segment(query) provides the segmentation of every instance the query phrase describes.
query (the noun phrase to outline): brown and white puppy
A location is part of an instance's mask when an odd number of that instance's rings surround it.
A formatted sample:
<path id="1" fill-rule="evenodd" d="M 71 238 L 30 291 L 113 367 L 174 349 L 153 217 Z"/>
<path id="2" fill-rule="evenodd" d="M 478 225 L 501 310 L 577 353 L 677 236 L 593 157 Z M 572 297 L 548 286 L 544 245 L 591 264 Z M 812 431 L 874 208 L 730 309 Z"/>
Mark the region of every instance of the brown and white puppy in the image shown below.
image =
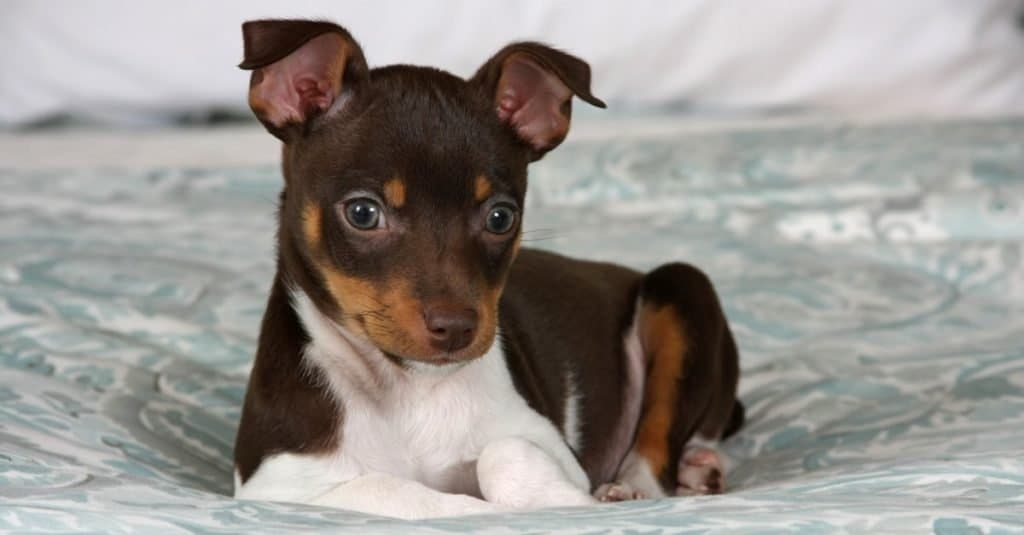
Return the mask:
<path id="1" fill-rule="evenodd" d="M 711 282 L 697 268 L 671 263 L 644 275 L 616 265 L 581 261 L 519 247 L 528 164 L 558 145 L 568 132 L 572 97 L 604 107 L 590 92 L 590 67 L 579 59 L 535 42 L 515 43 L 500 50 L 467 81 L 437 69 L 402 65 L 369 69 L 360 46 L 343 27 L 322 21 L 262 20 L 243 24 L 245 57 L 241 67 L 252 71 L 248 102 L 264 126 L 283 142 L 284 189 L 280 199 L 277 270 L 263 322 L 235 448 L 236 497 L 319 504 L 406 518 L 455 515 L 723 490 L 722 462 L 715 450 L 694 445 L 733 434 L 743 422 L 743 410 L 735 395 L 738 373 L 737 351 Z"/>

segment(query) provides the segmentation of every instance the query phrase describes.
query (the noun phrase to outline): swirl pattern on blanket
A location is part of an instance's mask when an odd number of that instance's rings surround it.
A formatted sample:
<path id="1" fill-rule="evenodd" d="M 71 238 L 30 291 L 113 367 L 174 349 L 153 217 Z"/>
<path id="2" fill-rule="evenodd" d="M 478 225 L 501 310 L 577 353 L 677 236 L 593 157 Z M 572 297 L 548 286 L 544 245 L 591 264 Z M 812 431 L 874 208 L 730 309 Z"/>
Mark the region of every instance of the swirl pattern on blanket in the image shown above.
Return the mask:
<path id="1" fill-rule="evenodd" d="M 723 130 L 710 133 L 632 136 L 565 144 L 532 170 L 524 245 L 648 268 L 667 260 L 686 260 L 705 269 L 718 286 L 742 352 L 741 396 L 748 408 L 749 425 L 724 447 L 735 466 L 726 496 L 623 503 L 589 508 L 422 522 L 419 528 L 483 533 L 491 525 L 505 531 L 631 529 L 649 533 L 708 528 L 802 528 L 808 531 L 933 529 L 944 533 L 1024 524 L 1024 120 L 858 126 L 837 125 Z M 303 530 L 348 526 L 405 532 L 405 523 L 336 510 L 231 500 L 231 449 L 259 320 L 273 272 L 274 201 L 281 181 L 275 168 L 169 169 L 134 171 L 87 169 L 0 173 L 0 529 L 191 532 Z"/>

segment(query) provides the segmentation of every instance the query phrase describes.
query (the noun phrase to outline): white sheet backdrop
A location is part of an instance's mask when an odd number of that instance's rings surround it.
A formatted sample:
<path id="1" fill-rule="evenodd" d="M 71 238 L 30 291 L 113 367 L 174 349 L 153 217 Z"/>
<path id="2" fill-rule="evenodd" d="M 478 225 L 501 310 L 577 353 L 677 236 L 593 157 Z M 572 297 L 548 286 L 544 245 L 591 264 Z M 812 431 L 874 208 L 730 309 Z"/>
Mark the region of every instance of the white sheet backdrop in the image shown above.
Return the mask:
<path id="1" fill-rule="evenodd" d="M 812 110 L 819 113 L 865 116 L 1024 114 L 1024 31 L 1020 30 L 1024 0 L 803 0 L 796 2 L 753 0 L 680 0 L 617 2 L 592 0 L 440 1 L 425 2 L 235 1 L 178 0 L 173 2 L 0 0 L 0 125 L 15 125 L 65 113 L 114 122 L 148 122 L 215 107 L 243 110 L 246 74 L 233 67 L 241 57 L 240 23 L 247 18 L 301 16 L 334 18 L 360 39 L 372 65 L 402 62 L 438 65 L 465 76 L 507 41 L 529 38 L 547 41 L 588 59 L 594 68 L 596 93 L 618 107 L 681 105 L 700 111 L 727 112 Z"/>

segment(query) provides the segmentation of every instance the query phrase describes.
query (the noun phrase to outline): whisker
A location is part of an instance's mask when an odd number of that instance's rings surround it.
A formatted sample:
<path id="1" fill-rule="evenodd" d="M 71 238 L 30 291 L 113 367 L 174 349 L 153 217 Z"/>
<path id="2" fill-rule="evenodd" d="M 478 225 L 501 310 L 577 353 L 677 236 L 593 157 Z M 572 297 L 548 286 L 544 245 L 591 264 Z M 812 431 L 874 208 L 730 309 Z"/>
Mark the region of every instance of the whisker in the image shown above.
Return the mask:
<path id="1" fill-rule="evenodd" d="M 524 231 L 522 234 L 524 240 L 528 239 L 547 238 L 557 237 L 562 234 L 551 228 L 542 228 L 540 229 L 533 229 L 528 231 Z"/>
<path id="2" fill-rule="evenodd" d="M 278 197 L 269 197 L 264 194 L 257 195 L 260 200 L 265 202 L 270 205 L 274 206 L 276 209 L 280 205 Z"/>
<path id="3" fill-rule="evenodd" d="M 522 235 L 522 237 L 527 238 L 534 238 L 540 236 L 558 236 L 562 234 L 553 230 L 537 230 L 539 231 L 525 232 Z"/>

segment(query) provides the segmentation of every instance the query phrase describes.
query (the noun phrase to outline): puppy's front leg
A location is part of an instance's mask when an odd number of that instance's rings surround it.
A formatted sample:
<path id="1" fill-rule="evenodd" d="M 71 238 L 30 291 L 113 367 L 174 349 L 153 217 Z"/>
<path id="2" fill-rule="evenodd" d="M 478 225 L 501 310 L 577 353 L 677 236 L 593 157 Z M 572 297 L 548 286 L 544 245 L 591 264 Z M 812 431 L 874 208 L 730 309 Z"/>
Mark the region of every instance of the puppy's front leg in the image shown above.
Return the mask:
<path id="1" fill-rule="evenodd" d="M 358 477 L 335 487 L 312 501 L 313 504 L 341 508 L 369 514 L 409 519 L 418 519 L 504 512 L 507 508 L 465 495 L 444 493 L 430 488 L 417 482 L 381 473 L 373 473 Z"/>
<path id="2" fill-rule="evenodd" d="M 528 508 L 585 505 L 597 502 L 588 492 L 586 476 L 566 446 L 564 456 L 557 452 L 549 453 L 535 443 L 523 438 L 514 437 L 495 441 L 484 448 L 477 462 L 477 475 L 482 495 L 489 502 L 515 508 Z M 571 466 L 565 466 L 566 462 L 571 462 Z"/>

